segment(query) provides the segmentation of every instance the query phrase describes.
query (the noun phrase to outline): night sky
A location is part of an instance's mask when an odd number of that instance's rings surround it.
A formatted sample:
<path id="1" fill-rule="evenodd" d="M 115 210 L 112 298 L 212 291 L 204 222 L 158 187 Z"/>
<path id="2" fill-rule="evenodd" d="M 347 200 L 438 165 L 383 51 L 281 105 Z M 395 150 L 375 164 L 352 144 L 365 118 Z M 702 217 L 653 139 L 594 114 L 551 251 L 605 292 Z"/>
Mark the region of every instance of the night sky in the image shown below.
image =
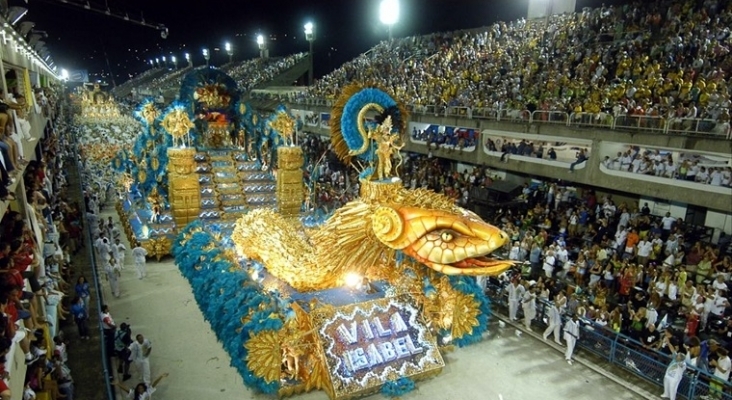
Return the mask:
<path id="1" fill-rule="evenodd" d="M 78 8 L 65 6 L 58 0 L 31 0 L 27 6 L 20 0 L 11 0 L 10 5 L 22 5 L 31 9 L 25 19 L 36 22 L 36 29 L 46 31 L 50 36 L 45 40 L 58 66 L 69 70 L 86 69 L 92 74 L 113 72 L 117 85 L 149 67 L 148 59 L 174 54 L 182 66 L 185 51 L 190 53 L 196 66 L 204 63 L 200 50 L 206 46 L 212 51 L 211 65 L 220 65 L 229 60 L 222 47 L 227 40 L 234 46 L 235 60 L 250 59 L 259 56 L 255 38 L 260 32 L 271 39 L 269 43 L 270 56 L 280 56 L 309 50 L 303 32 L 304 22 L 311 21 L 316 25 L 315 58 L 315 77 L 325 74 L 386 38 L 387 30 L 378 20 L 378 0 L 208 0 L 204 1 L 176 0 L 106 0 L 111 9 L 138 19 L 141 12 L 148 23 L 167 25 L 170 31 L 167 39 L 162 39 L 159 31 Z M 392 29 L 395 37 L 484 26 L 496 21 L 510 21 L 526 15 L 528 0 L 401 0 L 401 21 Z M 624 3 L 622 1 L 577 0 L 577 7 Z M 106 8 L 104 0 L 89 0 L 95 8 Z M 96 80 L 100 75 L 91 75 Z"/>

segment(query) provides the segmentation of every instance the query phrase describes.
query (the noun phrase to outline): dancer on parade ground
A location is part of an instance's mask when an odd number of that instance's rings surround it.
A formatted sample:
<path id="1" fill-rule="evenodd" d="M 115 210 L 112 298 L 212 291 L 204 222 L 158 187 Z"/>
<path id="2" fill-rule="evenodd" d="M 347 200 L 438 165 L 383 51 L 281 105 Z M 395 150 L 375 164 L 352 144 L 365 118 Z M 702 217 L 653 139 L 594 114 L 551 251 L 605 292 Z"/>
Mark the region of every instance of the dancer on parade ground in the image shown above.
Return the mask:
<path id="1" fill-rule="evenodd" d="M 522 299 L 522 307 L 524 315 L 524 325 L 527 330 L 531 330 L 531 321 L 535 318 L 536 314 L 536 296 L 534 292 L 534 287 L 527 282 L 525 285 L 525 290 Z"/>
<path id="2" fill-rule="evenodd" d="M 153 346 L 149 340 L 144 338 L 143 334 L 138 334 L 134 342 L 129 347 L 130 353 L 129 360 L 133 362 L 141 375 L 143 382 L 148 385 L 150 384 L 150 368 L 149 357 Z"/>
<path id="3" fill-rule="evenodd" d="M 146 257 L 148 254 L 147 250 L 143 248 L 139 242 L 137 242 L 136 247 L 132 249 L 132 253 L 134 260 L 138 279 L 143 279 L 146 275 Z"/>
<path id="4" fill-rule="evenodd" d="M 508 286 L 509 313 L 509 317 L 511 321 L 516 321 L 518 317 L 516 317 L 518 309 L 519 303 L 523 295 L 524 288 L 521 286 L 515 277 Z"/>
<path id="5" fill-rule="evenodd" d="M 117 255 L 118 265 L 121 270 L 124 270 L 125 264 L 125 258 L 127 249 L 125 245 L 121 243 L 119 238 L 115 238 L 115 246 L 117 250 Z"/>
<path id="6" fill-rule="evenodd" d="M 564 338 L 567 344 L 565 355 L 565 359 L 571 366 L 573 363 L 573 352 L 576 342 L 580 338 L 580 333 L 579 322 L 576 314 L 566 321 L 564 328 Z"/>
<path id="7" fill-rule="evenodd" d="M 561 317 L 561 313 L 557 305 L 559 301 L 558 295 L 556 301 L 552 303 L 548 315 L 548 325 L 547 329 L 543 332 L 543 339 L 547 340 L 549 336 L 553 333 L 555 343 L 562 345 L 560 333 L 561 328 L 562 324 Z"/>

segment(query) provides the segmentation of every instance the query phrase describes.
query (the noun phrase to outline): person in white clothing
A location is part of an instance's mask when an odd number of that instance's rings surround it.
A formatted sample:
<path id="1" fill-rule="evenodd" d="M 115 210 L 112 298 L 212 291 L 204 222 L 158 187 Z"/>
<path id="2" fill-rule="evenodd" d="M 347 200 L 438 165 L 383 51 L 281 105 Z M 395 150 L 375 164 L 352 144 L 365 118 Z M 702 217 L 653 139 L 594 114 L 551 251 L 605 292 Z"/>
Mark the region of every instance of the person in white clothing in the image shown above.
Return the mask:
<path id="1" fill-rule="evenodd" d="M 146 275 L 146 257 L 148 254 L 147 250 L 143 248 L 139 242 L 138 242 L 135 248 L 132 249 L 132 254 L 135 262 L 135 266 L 137 273 L 138 279 L 143 279 Z"/>
<path id="2" fill-rule="evenodd" d="M 556 259 L 554 255 L 554 252 L 550 250 L 551 251 L 548 251 L 544 259 L 543 265 L 543 269 L 547 278 L 552 278 L 552 275 L 555 267 Z"/>
<path id="3" fill-rule="evenodd" d="M 564 338 L 566 342 L 565 360 L 571 365 L 574 363 L 572 358 L 575 345 L 580 336 L 579 322 L 576 314 L 566 321 L 564 328 Z"/>
<path id="4" fill-rule="evenodd" d="M 714 375 L 715 379 L 710 382 L 711 393 L 717 398 L 721 398 L 724 387 L 728 381 L 730 376 L 730 369 L 732 369 L 732 360 L 730 360 L 727 349 L 721 347 L 717 349 L 718 359 L 709 361 L 709 366 L 714 368 Z"/>
<path id="5" fill-rule="evenodd" d="M 120 270 L 124 270 L 124 264 L 126 253 L 126 246 L 120 242 L 119 238 L 115 238 L 115 246 L 117 250 L 117 257 L 118 263 Z"/>
<path id="6" fill-rule="evenodd" d="M 548 325 L 547 329 L 543 332 L 543 339 L 547 340 L 549 336 L 553 333 L 555 343 L 562 345 L 560 336 L 561 324 L 562 324 L 561 317 L 561 313 L 556 303 L 559 301 L 558 295 L 551 307 L 548 314 Z"/>
<path id="7" fill-rule="evenodd" d="M 516 241 L 511 249 L 509 253 L 509 260 L 518 260 L 519 256 L 520 248 L 520 242 Z"/>
<path id="8" fill-rule="evenodd" d="M 161 375 L 151 384 L 140 383 L 136 385 L 134 389 L 128 388 L 123 384 L 116 381 L 111 384 L 116 386 L 122 390 L 122 391 L 127 393 L 127 398 L 131 400 L 151 400 L 151 395 L 155 392 L 156 388 L 162 379 L 170 375 L 166 372 Z"/>
<path id="9" fill-rule="evenodd" d="M 113 296 L 119 299 L 120 295 L 119 278 L 119 273 L 116 261 L 114 258 L 110 258 L 109 262 L 104 264 L 105 268 L 104 268 Z"/>
<path id="10" fill-rule="evenodd" d="M 520 300 L 523 296 L 523 286 L 519 285 L 518 281 L 515 279 L 508 285 L 507 292 L 508 290 L 509 314 L 509 320 L 513 321 L 517 320 L 516 316 Z"/>
<path id="11" fill-rule="evenodd" d="M 149 340 L 144 338 L 143 334 L 138 334 L 135 341 L 129 346 L 130 354 L 129 360 L 132 361 L 137 368 L 138 372 L 142 375 L 142 380 L 146 385 L 150 385 L 150 370 L 149 357 L 153 346 Z"/>
<path id="12" fill-rule="evenodd" d="M 666 371 L 664 378 L 664 389 L 663 394 L 659 397 L 675 400 L 678 387 L 683 377 L 683 374 L 686 368 L 686 364 L 685 355 L 682 353 L 678 353 L 674 352 L 670 363 Z"/>
<path id="13" fill-rule="evenodd" d="M 524 314 L 524 325 L 527 330 L 531 330 L 531 321 L 535 318 L 536 314 L 536 296 L 534 292 L 534 288 L 530 287 L 528 283 L 525 283 L 524 289 L 525 287 L 524 293 L 522 297 L 522 307 Z"/>

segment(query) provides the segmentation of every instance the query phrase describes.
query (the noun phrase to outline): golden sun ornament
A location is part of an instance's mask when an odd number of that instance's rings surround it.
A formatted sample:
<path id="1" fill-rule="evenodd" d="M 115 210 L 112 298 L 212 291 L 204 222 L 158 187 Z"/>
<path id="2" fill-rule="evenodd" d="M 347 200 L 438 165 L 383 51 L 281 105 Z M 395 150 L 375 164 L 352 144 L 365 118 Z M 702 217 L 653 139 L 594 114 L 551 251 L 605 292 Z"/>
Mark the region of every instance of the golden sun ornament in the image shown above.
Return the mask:
<path id="1" fill-rule="evenodd" d="M 262 378 L 268 383 L 274 382 L 280 380 L 282 360 L 282 351 L 280 343 L 280 337 L 277 331 L 263 331 L 252 336 L 245 345 L 248 353 L 247 362 L 248 368 L 257 376 Z"/>

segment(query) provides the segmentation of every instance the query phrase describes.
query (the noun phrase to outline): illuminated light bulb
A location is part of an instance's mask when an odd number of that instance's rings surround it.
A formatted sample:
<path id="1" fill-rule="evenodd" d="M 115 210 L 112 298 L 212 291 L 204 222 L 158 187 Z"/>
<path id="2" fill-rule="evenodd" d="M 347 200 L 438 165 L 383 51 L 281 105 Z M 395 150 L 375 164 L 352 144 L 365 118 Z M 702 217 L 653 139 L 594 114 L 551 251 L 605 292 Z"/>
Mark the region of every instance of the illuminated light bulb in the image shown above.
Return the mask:
<path id="1" fill-rule="evenodd" d="M 362 280 L 362 278 L 359 274 L 352 272 L 349 273 L 345 275 L 345 282 L 347 286 L 354 288 L 361 284 Z"/>

